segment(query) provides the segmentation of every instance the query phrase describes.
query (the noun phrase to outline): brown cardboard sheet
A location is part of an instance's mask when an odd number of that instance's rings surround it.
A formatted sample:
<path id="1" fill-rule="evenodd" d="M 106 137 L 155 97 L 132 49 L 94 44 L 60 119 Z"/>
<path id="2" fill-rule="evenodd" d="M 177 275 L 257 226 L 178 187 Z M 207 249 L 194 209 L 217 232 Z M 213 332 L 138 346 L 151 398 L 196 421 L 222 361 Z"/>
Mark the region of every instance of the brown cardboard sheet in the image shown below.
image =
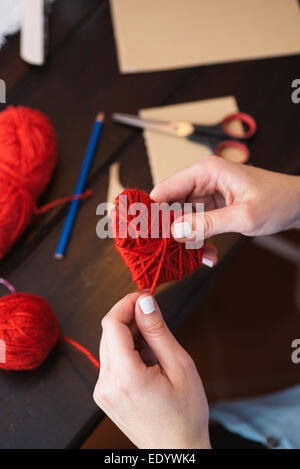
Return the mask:
<path id="1" fill-rule="evenodd" d="M 110 0 L 120 70 L 124 73 L 128 73 L 169 69 L 216 63 L 295 54 L 300 53 L 300 13 L 298 0 L 138 0 Z"/>

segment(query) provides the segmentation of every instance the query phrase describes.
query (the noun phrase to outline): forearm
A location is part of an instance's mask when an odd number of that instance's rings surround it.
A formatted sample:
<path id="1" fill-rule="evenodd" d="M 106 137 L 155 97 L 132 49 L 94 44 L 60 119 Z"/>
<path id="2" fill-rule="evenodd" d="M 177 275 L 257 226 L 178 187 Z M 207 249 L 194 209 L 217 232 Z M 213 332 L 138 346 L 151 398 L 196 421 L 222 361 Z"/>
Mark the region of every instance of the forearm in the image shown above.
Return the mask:
<path id="1" fill-rule="evenodd" d="M 300 176 L 292 176 L 290 177 L 292 190 L 293 192 L 292 199 L 292 203 L 294 208 L 293 211 L 293 215 L 291 219 L 290 223 L 287 229 L 300 229 Z"/>

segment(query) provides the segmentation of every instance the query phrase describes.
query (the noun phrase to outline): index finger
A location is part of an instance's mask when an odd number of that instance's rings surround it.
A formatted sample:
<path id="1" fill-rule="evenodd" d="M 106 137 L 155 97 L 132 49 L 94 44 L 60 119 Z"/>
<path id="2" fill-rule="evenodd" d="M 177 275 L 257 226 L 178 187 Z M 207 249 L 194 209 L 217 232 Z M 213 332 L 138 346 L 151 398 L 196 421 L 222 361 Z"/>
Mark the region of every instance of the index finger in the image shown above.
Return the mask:
<path id="1" fill-rule="evenodd" d="M 177 202 L 184 203 L 196 190 L 198 194 L 206 194 L 215 192 L 216 182 L 216 167 L 219 163 L 220 157 L 210 156 L 201 158 L 197 163 L 187 167 L 177 172 L 173 175 L 157 184 L 150 193 L 150 197 L 156 202 Z"/>

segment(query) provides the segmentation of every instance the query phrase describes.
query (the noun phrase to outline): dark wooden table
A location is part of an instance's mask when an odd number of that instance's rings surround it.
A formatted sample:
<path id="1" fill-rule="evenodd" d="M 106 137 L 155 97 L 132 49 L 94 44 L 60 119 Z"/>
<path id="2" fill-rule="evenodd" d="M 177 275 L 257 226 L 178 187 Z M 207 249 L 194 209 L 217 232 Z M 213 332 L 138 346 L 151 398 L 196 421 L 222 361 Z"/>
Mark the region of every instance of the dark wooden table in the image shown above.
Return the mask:
<path id="1" fill-rule="evenodd" d="M 40 202 L 42 204 L 73 192 L 74 187 L 93 120 L 99 110 L 104 110 L 108 117 L 89 180 L 89 186 L 94 190 L 94 197 L 82 203 L 65 262 L 54 261 L 53 254 L 60 233 L 67 208 L 63 207 L 54 210 L 40 218 L 24 235 L 0 264 L 0 274 L 14 284 L 18 291 L 32 292 L 44 296 L 52 305 L 58 317 L 63 333 L 79 341 L 97 355 L 100 335 L 100 320 L 117 300 L 134 289 L 129 274 L 115 251 L 111 240 L 98 240 L 95 231 L 97 220 L 96 205 L 106 200 L 109 164 L 118 159 L 121 163 L 121 178 L 124 185 L 150 189 L 152 184 L 141 131 L 113 124 L 109 117 L 114 111 L 135 113 L 142 108 L 235 94 L 240 108 L 252 114 L 258 121 L 259 131 L 251 146 L 252 164 L 274 170 L 297 174 L 300 168 L 300 131 L 299 124 L 300 106 L 291 102 L 291 83 L 294 78 L 299 78 L 300 56 L 216 65 L 179 70 L 123 76 L 119 74 L 108 1 L 102 0 L 58 0 L 52 16 L 50 54 L 46 65 L 41 68 L 30 67 L 19 59 L 19 35 L 12 37 L 0 52 L 0 77 L 6 81 L 8 92 L 8 104 L 36 107 L 48 114 L 54 123 L 59 139 L 59 161 L 53 180 Z M 62 342 L 39 369 L 31 372 L 0 372 L 0 448 L 55 448 L 78 447 L 103 416 L 92 400 L 92 391 L 97 378 L 97 370 L 80 354 Z M 176 328 L 222 272 L 243 243 L 239 236 L 229 235 L 220 237 L 216 240 L 222 260 L 214 270 L 202 269 L 188 279 L 164 289 L 158 294 L 158 300 L 172 328 Z"/>

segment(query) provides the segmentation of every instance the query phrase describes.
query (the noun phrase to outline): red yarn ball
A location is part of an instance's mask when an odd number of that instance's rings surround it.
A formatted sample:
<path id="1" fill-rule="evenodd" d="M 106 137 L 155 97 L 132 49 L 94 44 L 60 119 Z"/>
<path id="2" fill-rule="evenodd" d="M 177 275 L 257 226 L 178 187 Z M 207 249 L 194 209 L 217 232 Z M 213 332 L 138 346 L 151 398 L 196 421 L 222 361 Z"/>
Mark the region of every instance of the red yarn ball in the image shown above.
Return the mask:
<path id="1" fill-rule="evenodd" d="M 57 319 L 50 305 L 42 298 L 36 295 L 25 293 L 13 293 L 13 294 L 5 296 L 0 299 L 0 369 L 11 370 L 28 370 L 36 368 L 41 365 L 57 342 L 59 338 L 59 327 Z"/>
<path id="2" fill-rule="evenodd" d="M 57 140 L 55 131 L 49 119 L 39 111 L 24 107 L 9 107 L 0 114 L 0 259 L 7 253 L 17 239 L 31 222 L 36 211 L 36 201 L 48 184 L 57 161 Z"/>

